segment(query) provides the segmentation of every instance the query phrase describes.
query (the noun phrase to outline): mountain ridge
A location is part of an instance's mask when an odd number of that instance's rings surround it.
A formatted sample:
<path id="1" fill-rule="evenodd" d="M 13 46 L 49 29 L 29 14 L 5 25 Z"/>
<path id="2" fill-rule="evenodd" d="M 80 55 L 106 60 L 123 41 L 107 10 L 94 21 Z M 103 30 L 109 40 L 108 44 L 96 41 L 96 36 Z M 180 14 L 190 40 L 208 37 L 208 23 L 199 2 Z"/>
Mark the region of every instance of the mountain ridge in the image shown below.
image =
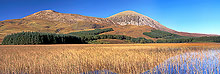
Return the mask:
<path id="1" fill-rule="evenodd" d="M 44 11 L 40 11 L 33 14 L 27 16 L 21 19 L 38 19 L 43 20 L 58 21 L 64 23 L 73 23 L 77 21 L 86 21 L 98 23 L 107 23 L 114 24 L 112 21 L 105 18 L 100 18 L 87 16 L 76 14 L 60 13 L 53 10 L 42 10 Z M 107 21 L 108 22 L 103 22 L 103 21 Z"/>

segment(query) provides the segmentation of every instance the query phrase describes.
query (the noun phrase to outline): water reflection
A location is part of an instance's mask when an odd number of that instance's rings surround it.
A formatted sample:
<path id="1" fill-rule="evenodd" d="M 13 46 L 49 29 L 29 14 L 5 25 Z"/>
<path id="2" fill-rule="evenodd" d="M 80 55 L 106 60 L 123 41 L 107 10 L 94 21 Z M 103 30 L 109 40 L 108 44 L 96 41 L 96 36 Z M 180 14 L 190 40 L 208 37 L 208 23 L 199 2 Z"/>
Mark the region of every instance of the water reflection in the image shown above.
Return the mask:
<path id="1" fill-rule="evenodd" d="M 219 74 L 220 70 L 220 65 L 219 61 L 220 57 L 220 50 L 209 50 L 205 51 L 195 52 L 187 53 L 170 58 L 168 60 L 161 64 L 157 66 L 153 69 L 145 72 L 141 74 L 144 74 L 176 74 Z"/>

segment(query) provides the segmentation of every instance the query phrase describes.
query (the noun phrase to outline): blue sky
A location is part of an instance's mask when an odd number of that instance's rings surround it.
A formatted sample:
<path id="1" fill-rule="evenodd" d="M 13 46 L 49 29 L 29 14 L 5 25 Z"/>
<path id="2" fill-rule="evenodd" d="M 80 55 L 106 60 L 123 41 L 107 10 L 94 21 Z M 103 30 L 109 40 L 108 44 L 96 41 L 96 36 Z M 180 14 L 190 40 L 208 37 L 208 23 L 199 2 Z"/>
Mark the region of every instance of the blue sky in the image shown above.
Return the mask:
<path id="1" fill-rule="evenodd" d="M 9 19 L 18 19 L 34 13 L 43 10 L 49 10 L 47 9 L 58 11 L 56 12 L 66 13 L 79 14 L 87 16 L 100 17 L 105 18 L 117 13 L 120 12 L 127 10 L 132 10 L 150 17 L 164 25 L 168 27 L 169 28 L 179 31 L 198 33 L 216 34 L 220 34 L 220 0 L 0 0 L 0 21 L 6 20 Z"/>

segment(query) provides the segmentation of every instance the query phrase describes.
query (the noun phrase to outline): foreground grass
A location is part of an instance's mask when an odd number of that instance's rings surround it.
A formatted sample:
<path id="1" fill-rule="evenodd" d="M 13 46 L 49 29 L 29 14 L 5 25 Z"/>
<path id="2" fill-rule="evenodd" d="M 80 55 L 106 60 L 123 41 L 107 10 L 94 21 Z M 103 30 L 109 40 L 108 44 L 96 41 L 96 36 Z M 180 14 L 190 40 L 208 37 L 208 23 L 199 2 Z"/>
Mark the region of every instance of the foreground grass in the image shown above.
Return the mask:
<path id="1" fill-rule="evenodd" d="M 71 73 L 80 73 L 93 71 L 100 70 L 108 70 L 117 73 L 134 73 L 132 74 L 142 73 L 153 68 L 162 63 L 169 58 L 174 56 L 183 54 L 188 52 L 192 52 L 205 51 L 209 49 L 216 49 L 220 48 L 220 44 L 208 43 L 192 43 L 188 44 L 184 43 L 182 44 L 112 44 L 98 45 L 92 44 L 66 45 L 8 45 L 0 46 L 0 73 L 26 73 L 49 74 L 49 73 L 53 74 L 57 74 L 64 73 L 62 74 Z"/>

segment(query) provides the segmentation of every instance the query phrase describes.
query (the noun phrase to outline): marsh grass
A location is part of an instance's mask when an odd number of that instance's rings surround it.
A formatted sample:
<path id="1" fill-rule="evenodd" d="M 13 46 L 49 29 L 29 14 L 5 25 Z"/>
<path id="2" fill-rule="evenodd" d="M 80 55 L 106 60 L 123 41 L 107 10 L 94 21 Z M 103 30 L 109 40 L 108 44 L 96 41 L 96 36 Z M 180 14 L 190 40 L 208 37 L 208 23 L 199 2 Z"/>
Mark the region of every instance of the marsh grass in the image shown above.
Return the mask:
<path id="1" fill-rule="evenodd" d="M 66 74 L 75 73 L 73 74 L 82 73 L 87 73 L 93 71 L 99 71 L 99 70 L 103 71 L 107 70 L 114 73 L 127 74 L 134 74 L 143 73 L 147 71 L 154 73 L 152 69 L 164 63 L 168 59 L 175 56 L 182 55 L 189 52 L 195 52 L 206 51 L 211 49 L 214 50 L 218 50 L 219 46 L 218 44 L 116 44 L 97 45 L 93 44 L 82 44 L 80 45 L 25 45 L 15 46 L 11 45 L 5 46 L 0 46 L 0 73 L 18 73 L 41 74 Z M 176 67 L 177 65 L 183 63 L 172 59 L 172 63 L 178 63 L 176 64 L 172 64 L 172 66 Z M 166 66 L 162 66 L 160 70 L 161 72 L 165 72 Z M 174 69 L 179 70 L 179 67 Z M 184 59 L 180 61 L 187 60 Z M 188 65 L 190 64 L 186 64 L 186 66 Z"/>

